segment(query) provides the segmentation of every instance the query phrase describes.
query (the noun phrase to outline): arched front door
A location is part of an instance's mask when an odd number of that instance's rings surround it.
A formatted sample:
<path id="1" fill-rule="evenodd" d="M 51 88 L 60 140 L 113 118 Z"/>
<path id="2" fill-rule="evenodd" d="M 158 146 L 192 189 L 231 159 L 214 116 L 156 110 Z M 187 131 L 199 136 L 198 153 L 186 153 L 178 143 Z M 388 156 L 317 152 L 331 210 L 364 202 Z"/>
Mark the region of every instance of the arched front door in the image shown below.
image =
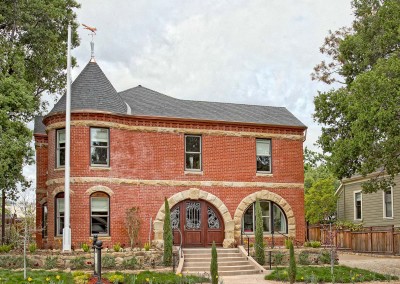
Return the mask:
<path id="1" fill-rule="evenodd" d="M 171 223 L 173 230 L 174 242 L 175 246 L 180 244 L 180 234 L 177 228 L 179 228 L 182 234 L 182 245 L 186 247 L 202 247 L 211 246 L 213 241 L 215 241 L 216 245 L 222 245 L 224 238 L 224 225 L 223 220 L 216 208 L 206 201 L 198 200 L 184 200 L 173 207 L 171 211 Z"/>

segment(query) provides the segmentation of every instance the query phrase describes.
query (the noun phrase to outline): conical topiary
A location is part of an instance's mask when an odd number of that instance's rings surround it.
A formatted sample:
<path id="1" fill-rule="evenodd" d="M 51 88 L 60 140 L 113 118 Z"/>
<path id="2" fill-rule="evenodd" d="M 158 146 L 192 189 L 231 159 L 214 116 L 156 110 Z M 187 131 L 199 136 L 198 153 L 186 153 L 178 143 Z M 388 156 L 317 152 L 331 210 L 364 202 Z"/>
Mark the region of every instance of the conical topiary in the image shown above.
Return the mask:
<path id="1" fill-rule="evenodd" d="M 218 284 L 218 259 L 216 247 L 214 240 L 212 245 L 211 260 L 210 269 L 212 284 Z"/>
<path id="2" fill-rule="evenodd" d="M 171 224 L 170 217 L 170 211 L 169 204 L 167 198 L 165 198 L 165 214 L 163 230 L 164 251 L 163 260 L 164 258 L 164 265 L 169 267 L 172 263 L 172 252 L 173 240 Z"/>
<path id="3" fill-rule="evenodd" d="M 260 265 L 264 265 L 265 263 L 265 251 L 263 239 L 263 222 L 261 208 L 259 199 L 256 200 L 255 208 L 256 218 L 255 239 L 255 254 L 256 260 Z"/>
<path id="4" fill-rule="evenodd" d="M 297 268 L 296 267 L 296 262 L 294 253 L 294 249 L 293 242 L 290 240 L 289 246 L 290 256 L 288 274 L 289 282 L 292 283 L 290 284 L 295 283 L 296 279 Z"/>

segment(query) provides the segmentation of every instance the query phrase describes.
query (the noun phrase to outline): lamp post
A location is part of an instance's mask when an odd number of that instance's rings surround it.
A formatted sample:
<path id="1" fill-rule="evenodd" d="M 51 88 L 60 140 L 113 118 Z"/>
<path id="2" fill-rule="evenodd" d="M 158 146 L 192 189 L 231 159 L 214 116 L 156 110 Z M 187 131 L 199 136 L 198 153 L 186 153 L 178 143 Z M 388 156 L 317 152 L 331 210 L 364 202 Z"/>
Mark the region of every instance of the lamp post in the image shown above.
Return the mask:
<path id="1" fill-rule="evenodd" d="M 101 277 L 101 259 L 102 241 L 98 239 L 94 245 L 95 253 L 95 275 L 97 275 L 98 279 L 96 283 L 97 284 L 102 284 Z"/>
<path id="2" fill-rule="evenodd" d="M 96 233 L 93 237 L 92 248 L 93 248 L 93 252 L 94 262 L 93 260 L 94 268 L 94 276 L 96 276 L 96 256 L 95 245 L 98 239 L 98 235 Z"/>

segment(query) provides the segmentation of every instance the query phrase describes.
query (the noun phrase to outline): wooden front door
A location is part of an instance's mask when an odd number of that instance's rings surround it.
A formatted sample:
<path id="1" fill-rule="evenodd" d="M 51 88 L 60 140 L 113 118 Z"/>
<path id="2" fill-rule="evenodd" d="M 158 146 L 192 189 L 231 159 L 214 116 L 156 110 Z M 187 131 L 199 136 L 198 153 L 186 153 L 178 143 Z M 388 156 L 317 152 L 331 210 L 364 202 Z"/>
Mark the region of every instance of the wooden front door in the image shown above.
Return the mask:
<path id="1" fill-rule="evenodd" d="M 210 204 L 204 201 L 198 200 L 185 200 L 176 205 L 171 211 L 171 224 L 173 229 L 174 241 L 174 245 L 179 245 L 181 234 L 182 236 L 182 245 L 186 247 L 200 247 L 211 246 L 213 241 L 215 241 L 216 245 L 222 245 L 224 237 L 224 226 L 223 221 L 218 211 Z"/>

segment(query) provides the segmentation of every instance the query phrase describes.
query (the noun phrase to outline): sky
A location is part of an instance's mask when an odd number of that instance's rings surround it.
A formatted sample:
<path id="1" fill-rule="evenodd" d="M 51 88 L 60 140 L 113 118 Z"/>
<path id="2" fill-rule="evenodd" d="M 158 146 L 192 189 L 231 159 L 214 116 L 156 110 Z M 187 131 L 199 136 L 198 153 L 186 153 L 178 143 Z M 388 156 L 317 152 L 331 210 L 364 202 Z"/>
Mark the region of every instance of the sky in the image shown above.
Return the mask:
<path id="1" fill-rule="evenodd" d="M 320 126 L 313 121 L 312 116 L 314 109 L 313 98 L 320 91 L 326 90 L 330 86 L 311 80 L 311 75 L 314 66 L 324 59 L 319 50 L 328 31 L 351 25 L 353 18 L 350 0 L 203 0 L 199 1 L 165 0 L 150 1 L 146 0 L 112 1 L 86 0 L 81 2 L 81 8 L 76 11 L 78 23 L 98 28 L 94 38 L 96 61 L 116 89 L 120 91 L 140 85 L 176 98 L 184 99 L 286 107 L 291 112 L 308 127 L 305 146 L 317 150 L 315 143 L 320 133 Z M 74 80 L 90 59 L 90 33 L 81 26 L 78 30 L 81 42 L 80 46 L 73 50 L 72 54 L 77 60 L 78 66 L 71 71 Z M 35 181 L 35 165 L 24 168 L 24 173 L 29 180 Z M 49 105 L 55 104 L 52 98 Z"/>

